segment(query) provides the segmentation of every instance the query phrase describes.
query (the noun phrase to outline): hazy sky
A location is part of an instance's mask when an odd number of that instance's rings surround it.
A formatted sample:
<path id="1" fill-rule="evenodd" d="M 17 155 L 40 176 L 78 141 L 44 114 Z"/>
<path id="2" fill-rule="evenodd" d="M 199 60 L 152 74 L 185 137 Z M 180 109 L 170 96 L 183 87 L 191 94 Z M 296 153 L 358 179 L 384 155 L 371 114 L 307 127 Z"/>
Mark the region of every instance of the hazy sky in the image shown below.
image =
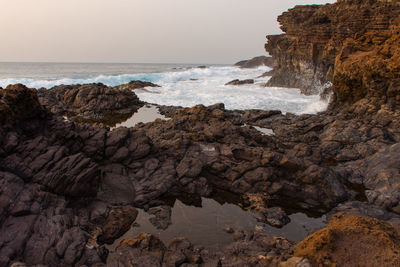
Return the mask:
<path id="1" fill-rule="evenodd" d="M 255 56 L 264 54 L 265 35 L 281 33 L 275 17 L 294 5 L 336 2 L 327 0 L 0 0 L 0 61 L 98 62 L 189 63 L 230 63 Z"/>

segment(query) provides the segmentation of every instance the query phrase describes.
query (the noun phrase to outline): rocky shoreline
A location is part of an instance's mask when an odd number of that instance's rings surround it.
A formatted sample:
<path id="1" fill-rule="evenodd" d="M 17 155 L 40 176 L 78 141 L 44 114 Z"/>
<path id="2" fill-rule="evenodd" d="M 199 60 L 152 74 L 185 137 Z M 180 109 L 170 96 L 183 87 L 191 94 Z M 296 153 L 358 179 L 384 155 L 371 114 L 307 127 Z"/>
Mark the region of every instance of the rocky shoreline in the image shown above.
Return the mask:
<path id="1" fill-rule="evenodd" d="M 328 111 L 313 115 L 283 114 L 279 111 L 248 110 L 244 111 L 225 110 L 223 103 L 207 107 L 200 105 L 190 108 L 161 107 L 161 112 L 171 119 L 110 130 L 108 117 L 124 119 L 115 115 L 129 116 L 143 105 L 132 90 L 151 85 L 139 82 L 112 88 L 101 84 L 62 86 L 46 91 L 27 88 L 22 85 L 11 85 L 0 91 L 0 266 L 27 266 L 38 265 L 61 266 L 331 266 L 335 264 L 339 266 L 394 266 L 399 265 L 400 195 L 400 54 L 399 1 L 343 1 L 331 5 L 294 8 L 279 19 L 288 35 L 270 37 L 267 47 L 276 62 L 272 83 L 287 74 L 305 77 L 307 84 L 293 80 L 298 87 L 312 88 L 316 83 L 331 81 L 333 95 Z M 212 198 L 221 190 L 235 196 L 238 205 L 253 211 L 257 218 L 267 224 L 281 226 L 289 222 L 287 215 L 295 211 L 325 215 L 330 221 L 328 226 L 313 234 L 300 243 L 258 232 L 227 229 L 232 233 L 233 243 L 220 250 L 212 250 L 196 245 L 184 237 L 175 238 L 167 245 L 155 236 L 146 233 L 121 240 L 115 246 L 115 253 L 109 256 L 107 246 L 127 232 L 136 219 L 139 208 L 156 216 L 154 223 L 167 228 L 171 199 L 196 201 L 204 197 Z M 348 22 L 346 12 L 357 8 L 361 13 L 372 7 L 374 11 L 362 16 L 363 20 L 350 23 L 354 27 L 335 40 L 327 29 L 342 29 Z M 303 75 L 308 69 L 294 70 L 292 66 L 304 66 L 304 62 L 313 66 L 312 76 Z M 311 43 L 313 60 L 303 54 L 304 42 Z M 274 133 L 266 136 L 254 127 L 270 128 Z M 332 10 L 341 15 L 335 20 L 328 16 Z M 320 30 L 310 31 L 303 20 Z M 370 26 L 360 29 L 357 23 Z M 67 121 L 61 116 L 68 116 L 72 121 Z"/>

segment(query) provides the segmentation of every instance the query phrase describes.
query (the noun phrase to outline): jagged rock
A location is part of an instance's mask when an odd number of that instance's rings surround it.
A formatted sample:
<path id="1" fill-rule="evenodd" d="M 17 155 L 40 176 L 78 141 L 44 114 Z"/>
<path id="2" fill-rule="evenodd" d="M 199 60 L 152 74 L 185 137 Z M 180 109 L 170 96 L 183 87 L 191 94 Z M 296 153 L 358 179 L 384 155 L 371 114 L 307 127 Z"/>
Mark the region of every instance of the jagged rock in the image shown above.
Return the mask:
<path id="1" fill-rule="evenodd" d="M 112 126 L 119 122 L 127 119 L 143 105 L 131 88 L 138 88 L 141 86 L 147 86 L 146 83 L 138 84 L 138 81 L 117 87 L 109 87 L 101 83 L 80 85 L 60 85 L 47 90 L 43 89 L 39 90 L 39 101 L 52 112 L 58 115 L 68 116 L 70 120 L 79 122 L 102 123 Z"/>
<path id="2" fill-rule="evenodd" d="M 102 228 L 102 233 L 97 237 L 98 241 L 102 243 L 111 244 L 129 230 L 132 224 L 135 220 L 137 216 L 138 212 L 136 209 L 130 206 L 125 206 L 113 209 L 109 214 Z"/>
<path id="3" fill-rule="evenodd" d="M 286 214 L 282 208 L 278 207 L 274 207 L 272 208 L 268 208 L 264 210 L 260 210 L 254 211 L 252 213 L 255 218 L 260 222 L 262 222 L 270 225 L 276 227 L 282 227 L 290 222 L 290 219 Z"/>
<path id="4" fill-rule="evenodd" d="M 138 266 L 162 266 L 163 258 L 166 249 L 164 243 L 156 237 L 152 235 L 148 234 L 142 234 L 135 238 L 130 238 L 121 240 L 116 246 L 116 254 L 118 256 L 111 260 L 110 266 L 114 266 L 127 265 L 132 264 Z"/>
<path id="5" fill-rule="evenodd" d="M 237 79 L 233 80 L 225 84 L 226 85 L 237 85 L 235 86 L 249 84 L 254 84 L 254 80 L 252 79 L 240 80 Z"/>
<path id="6" fill-rule="evenodd" d="M 319 213 L 325 213 L 342 202 L 360 199 L 369 201 L 367 206 L 351 205 L 349 209 L 379 217 L 380 207 L 399 213 L 400 195 L 397 183 L 399 170 L 397 157 L 400 140 L 400 113 L 398 103 L 398 48 L 397 29 L 393 26 L 389 35 L 386 31 L 397 9 L 395 1 L 341 1 L 328 7 L 348 15 L 347 6 L 353 12 L 350 22 L 357 18 L 375 33 L 361 33 L 343 46 L 333 86 L 334 96 L 329 110 L 321 114 L 296 116 L 275 111 L 227 111 L 222 104 L 205 107 L 201 105 L 191 108 L 171 108 L 167 110 L 172 119 L 111 131 L 105 127 L 96 127 L 63 121 L 40 106 L 34 90 L 20 85 L 0 91 L 1 126 L 0 133 L 0 265 L 8 266 L 15 262 L 58 266 L 103 264 L 107 257 L 107 249 L 95 243 L 92 232 L 110 224 L 110 241 L 124 233 L 132 220 L 107 219 L 115 205 L 133 205 L 148 209 L 165 204 L 165 198 L 178 197 L 184 193 L 195 194 L 196 200 L 209 195 L 214 191 L 224 190 L 239 197 L 245 194 L 263 195 L 270 206 L 282 206 L 290 202 L 290 208 Z M 111 263 L 130 263 L 132 259 L 152 265 L 204 263 L 226 265 L 277 266 L 283 261 L 291 263 L 293 242 L 250 232 L 234 232 L 235 242 L 221 251 L 201 249 L 190 245 L 189 241 L 180 239 L 167 248 L 157 239 L 148 235 L 121 243 Z M 93 105 L 98 101 L 111 106 L 110 110 L 130 110 L 132 103 L 123 101 L 136 99 L 128 89 L 119 107 L 114 100 L 119 98 L 122 91 L 99 84 L 59 87 L 48 105 L 61 115 L 68 107 L 57 105 L 55 98 L 60 96 L 60 104 L 71 100 L 71 106 L 90 117 L 92 113 L 84 107 L 93 95 Z M 287 58 L 301 70 L 303 62 L 298 60 L 304 44 L 311 44 L 314 57 L 328 66 L 338 51 L 336 45 L 333 52 L 325 46 L 326 36 L 319 37 L 327 28 L 311 28 L 310 39 L 278 38 L 269 44 L 279 46 L 286 56 L 281 59 L 283 69 Z M 302 11 L 300 16 L 285 15 L 296 21 L 317 20 L 319 24 L 329 24 L 325 17 L 319 17 L 327 10 L 316 7 L 295 8 Z M 258 126 L 274 130 L 275 136 L 262 135 L 251 126 Z M 350 74 L 351 60 L 359 60 L 359 69 Z M 347 225 L 353 225 L 352 220 L 345 220 L 340 229 L 347 233 Z M 392 240 L 384 239 L 384 244 L 399 240 L 395 234 Z M 89 106 L 97 117 L 98 107 Z M 286 29 L 293 38 L 298 33 Z M 364 16 L 357 16 L 359 10 L 366 12 Z M 353 246 L 347 240 L 342 247 Z M 365 23 L 370 17 L 374 14 L 370 24 Z M 321 40 L 322 46 L 313 44 Z M 162 214 L 156 208 L 154 214 Z M 366 75 L 370 69 L 373 75 Z M 77 99 L 78 91 L 83 93 Z"/>
<path id="7" fill-rule="evenodd" d="M 266 66 L 271 67 L 273 66 L 273 61 L 272 57 L 260 56 L 259 57 L 255 57 L 249 60 L 246 60 L 240 61 L 234 64 L 234 66 L 237 66 L 243 68 L 254 68 L 262 66 Z"/>
<path id="8" fill-rule="evenodd" d="M 33 118 L 39 115 L 42 109 L 37 99 L 37 91 L 28 89 L 25 85 L 20 84 L 6 86 L 6 89 L 0 89 L 0 126 L 4 127 L 4 126 L 8 124 L 12 124 L 18 121 Z"/>
<path id="9" fill-rule="evenodd" d="M 351 201 L 339 205 L 329 212 L 327 216 L 328 222 L 334 214 L 339 213 L 347 215 L 366 216 L 374 218 L 385 221 L 396 221 L 400 219 L 400 215 L 387 211 L 386 209 L 380 206 L 368 204 L 368 203 L 356 201 Z"/>
<path id="10" fill-rule="evenodd" d="M 170 206 L 158 206 L 160 207 L 156 207 L 150 208 L 147 212 L 150 214 L 155 216 L 153 218 L 152 216 L 149 220 L 151 223 L 153 225 L 158 229 L 166 230 L 172 223 L 171 220 L 171 213 L 172 211 Z"/>

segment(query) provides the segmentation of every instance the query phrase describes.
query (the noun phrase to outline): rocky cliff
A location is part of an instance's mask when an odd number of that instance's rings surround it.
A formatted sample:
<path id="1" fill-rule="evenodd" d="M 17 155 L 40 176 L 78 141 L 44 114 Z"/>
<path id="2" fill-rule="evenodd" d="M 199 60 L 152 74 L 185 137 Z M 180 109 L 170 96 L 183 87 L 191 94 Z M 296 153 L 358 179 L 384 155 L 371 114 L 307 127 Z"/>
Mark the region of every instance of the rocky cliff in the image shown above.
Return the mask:
<path id="1" fill-rule="evenodd" d="M 276 86 L 300 88 L 306 94 L 316 94 L 332 82 L 335 68 L 335 60 L 347 38 L 351 38 L 362 35 L 367 32 L 381 32 L 389 30 L 391 25 L 395 25 L 400 13 L 400 5 L 398 0 L 393 1 L 363 0 L 340 0 L 336 3 L 324 5 L 298 6 L 282 14 L 278 19 L 285 34 L 267 36 L 268 41 L 265 48 L 274 59 L 274 73 L 268 84 L 270 86 Z"/>

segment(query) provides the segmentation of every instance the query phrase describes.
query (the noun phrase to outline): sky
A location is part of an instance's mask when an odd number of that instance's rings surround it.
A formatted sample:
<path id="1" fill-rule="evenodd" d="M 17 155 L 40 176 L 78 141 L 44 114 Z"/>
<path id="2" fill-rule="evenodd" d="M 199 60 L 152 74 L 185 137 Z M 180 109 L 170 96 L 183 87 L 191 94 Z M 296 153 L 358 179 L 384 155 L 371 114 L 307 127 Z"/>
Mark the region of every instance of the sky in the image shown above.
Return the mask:
<path id="1" fill-rule="evenodd" d="M 260 55 L 266 55 L 264 49 L 265 35 L 281 33 L 276 19 L 279 14 L 296 5 L 331 3 L 335 0 L 56 0 L 0 0 L 0 62 L 101 62 L 132 63 L 214 63 L 227 64 Z"/>

